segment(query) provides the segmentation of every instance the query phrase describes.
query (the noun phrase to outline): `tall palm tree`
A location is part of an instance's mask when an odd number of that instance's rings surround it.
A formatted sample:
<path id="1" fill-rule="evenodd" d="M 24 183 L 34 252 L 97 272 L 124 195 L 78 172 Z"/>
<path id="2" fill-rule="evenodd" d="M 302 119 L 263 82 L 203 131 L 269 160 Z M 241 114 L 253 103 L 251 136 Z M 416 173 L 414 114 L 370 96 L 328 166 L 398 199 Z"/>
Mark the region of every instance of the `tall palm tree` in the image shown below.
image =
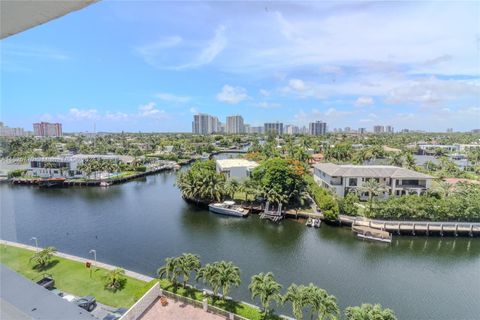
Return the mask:
<path id="1" fill-rule="evenodd" d="M 382 309 L 382 305 L 378 304 L 373 305 L 369 304 L 362 304 L 361 306 L 349 307 L 345 309 L 345 315 L 347 320 L 364 320 L 368 319 L 383 320 L 395 320 L 397 319 L 394 313 L 391 309 L 385 308 L 387 309 Z"/>
<path id="2" fill-rule="evenodd" d="M 229 179 L 225 184 L 225 189 L 224 191 L 226 195 L 232 199 L 234 198 L 235 194 L 239 189 L 240 183 L 235 179 Z"/>
<path id="3" fill-rule="evenodd" d="M 320 288 L 312 284 L 305 288 L 305 296 L 306 300 L 311 307 L 313 312 L 318 315 L 318 320 L 335 320 L 340 312 L 339 308 L 336 302 L 336 297 L 328 294 L 325 290 Z"/>
<path id="4" fill-rule="evenodd" d="M 228 296 L 229 291 L 232 286 L 239 286 L 241 282 L 240 275 L 240 268 L 233 264 L 233 262 L 220 261 L 220 262 L 215 263 L 215 267 L 217 270 L 216 276 L 216 280 L 222 289 L 223 301 Z"/>
<path id="5" fill-rule="evenodd" d="M 362 186 L 358 189 L 362 192 L 364 192 L 368 193 L 368 198 L 369 208 L 368 212 L 367 217 L 371 216 L 373 212 L 373 202 L 374 196 L 378 196 L 384 189 L 379 183 L 379 182 L 373 179 L 370 179 L 362 184 Z"/>
<path id="6" fill-rule="evenodd" d="M 176 287 L 178 283 L 177 279 L 180 275 L 179 260 L 177 257 L 170 257 L 165 259 L 165 265 L 161 267 L 157 270 L 157 274 L 160 279 L 162 278 L 166 278 L 168 280 Z"/>
<path id="7" fill-rule="evenodd" d="M 297 320 L 303 320 L 303 309 L 306 305 L 305 292 L 305 286 L 299 286 L 295 284 L 291 284 L 287 290 L 286 294 L 283 297 L 283 303 L 288 302 L 292 303 L 292 312 L 294 316 Z"/>
<path id="8" fill-rule="evenodd" d="M 197 272 L 196 277 L 196 281 L 201 280 L 204 282 L 203 283 L 207 284 L 212 288 L 214 296 L 214 300 L 216 298 L 221 287 L 217 277 L 218 269 L 217 269 L 215 264 L 206 264 L 206 265 L 200 268 Z"/>
<path id="9" fill-rule="evenodd" d="M 265 273 L 267 274 L 262 273 L 252 276 L 250 286 L 249 284 L 249 289 L 252 294 L 252 301 L 258 296 L 262 305 L 264 309 L 264 316 L 266 316 L 268 312 L 270 302 L 275 301 L 280 302 L 282 298 L 280 292 L 282 287 L 279 283 L 275 281 L 274 276 L 271 272 Z"/>
<path id="10" fill-rule="evenodd" d="M 183 253 L 182 256 L 178 257 L 178 265 L 177 265 L 181 273 L 183 280 L 183 287 L 185 288 L 189 280 L 191 272 L 195 271 L 195 272 L 199 270 L 201 266 L 199 256 L 191 253 Z"/>

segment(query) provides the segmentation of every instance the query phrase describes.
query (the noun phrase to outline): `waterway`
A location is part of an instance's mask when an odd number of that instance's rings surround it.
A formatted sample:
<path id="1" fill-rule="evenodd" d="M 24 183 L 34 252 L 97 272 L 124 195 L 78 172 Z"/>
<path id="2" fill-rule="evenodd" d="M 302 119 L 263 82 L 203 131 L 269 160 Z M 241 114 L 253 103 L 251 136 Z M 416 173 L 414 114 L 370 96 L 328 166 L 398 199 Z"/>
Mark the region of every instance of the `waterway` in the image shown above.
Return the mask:
<path id="1" fill-rule="evenodd" d="M 176 173 L 166 172 L 107 188 L 85 188 L 43 189 L 25 186 L 0 185 L 1 214 L 0 238 L 32 245 L 31 237 L 37 237 L 40 246 L 54 245 L 60 251 L 89 258 L 89 249 L 96 249 L 98 260 L 152 276 L 165 258 L 187 252 L 199 253 L 203 262 L 231 260 L 241 268 L 243 285 L 230 293 L 236 298 L 251 301 L 247 287 L 250 277 L 255 273 L 272 271 L 285 288 L 292 282 L 299 284 L 315 283 L 337 297 L 342 308 L 367 302 L 375 302 L 394 309 L 400 319 L 480 319 L 480 238 L 395 237 L 391 244 L 377 243 L 358 240 L 348 229 L 324 225 L 319 229 L 308 228 L 298 221 L 286 220 L 278 224 L 260 220 L 256 215 L 244 219 L 219 216 L 185 203 L 174 185 Z M 289 308 L 277 308 L 280 312 L 289 313 Z"/>

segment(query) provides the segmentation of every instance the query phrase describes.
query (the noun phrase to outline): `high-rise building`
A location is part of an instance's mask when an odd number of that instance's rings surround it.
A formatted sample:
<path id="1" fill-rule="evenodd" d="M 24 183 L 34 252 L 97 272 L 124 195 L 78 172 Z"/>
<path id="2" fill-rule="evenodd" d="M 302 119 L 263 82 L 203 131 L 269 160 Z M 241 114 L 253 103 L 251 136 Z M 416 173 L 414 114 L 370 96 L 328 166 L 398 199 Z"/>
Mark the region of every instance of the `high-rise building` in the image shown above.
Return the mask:
<path id="1" fill-rule="evenodd" d="M 292 125 L 286 125 L 285 128 L 285 133 L 291 135 L 297 134 L 300 133 L 300 130 L 298 126 Z"/>
<path id="2" fill-rule="evenodd" d="M 309 134 L 312 135 L 317 136 L 326 134 L 327 129 L 327 125 L 325 122 L 321 121 L 317 121 L 315 122 L 309 123 Z"/>
<path id="3" fill-rule="evenodd" d="M 33 126 L 34 135 L 36 136 L 45 137 L 58 137 L 62 136 L 63 132 L 62 131 L 62 124 L 60 123 L 55 123 L 41 122 L 39 123 L 34 123 Z"/>
<path id="4" fill-rule="evenodd" d="M 260 126 L 254 126 L 250 127 L 250 133 L 255 133 L 262 134 L 264 129 L 264 127 Z"/>
<path id="5" fill-rule="evenodd" d="M 446 132 L 448 133 L 452 133 L 453 132 L 453 128 L 447 128 Z"/>
<path id="6" fill-rule="evenodd" d="M 276 133 L 274 134 L 282 135 L 283 133 L 283 123 L 277 122 L 273 123 L 264 123 L 264 133 Z"/>
<path id="7" fill-rule="evenodd" d="M 242 116 L 238 115 L 233 115 L 235 116 L 227 116 L 226 121 L 226 133 L 229 134 L 237 134 L 244 133 L 244 121 Z"/>
<path id="8" fill-rule="evenodd" d="M 200 113 L 198 114 L 193 116 L 192 129 L 192 133 L 199 134 L 209 134 L 219 132 L 221 131 L 221 124 L 217 117 L 212 116 L 207 114 Z"/>
<path id="9" fill-rule="evenodd" d="M 251 126 L 248 124 L 244 124 L 244 133 L 248 133 L 247 134 L 251 133 Z"/>
<path id="10" fill-rule="evenodd" d="M 385 131 L 385 127 L 382 125 L 375 125 L 373 128 L 373 132 L 376 133 L 384 133 Z"/>
<path id="11" fill-rule="evenodd" d="M 393 127 L 389 125 L 388 124 L 385 128 L 385 132 L 388 133 L 394 133 L 394 127 Z"/>
<path id="12" fill-rule="evenodd" d="M 25 136 L 26 134 L 23 128 L 11 128 L 7 126 L 4 126 L 3 122 L 0 122 L 0 136 L 4 136 L 5 137 L 7 136 L 12 137 L 21 136 Z"/>
<path id="13" fill-rule="evenodd" d="M 367 131 L 367 129 L 365 128 L 359 128 L 358 131 L 360 134 L 365 134 Z"/>
<path id="14" fill-rule="evenodd" d="M 352 131 L 350 127 L 345 127 L 344 130 L 345 132 L 350 133 Z"/>

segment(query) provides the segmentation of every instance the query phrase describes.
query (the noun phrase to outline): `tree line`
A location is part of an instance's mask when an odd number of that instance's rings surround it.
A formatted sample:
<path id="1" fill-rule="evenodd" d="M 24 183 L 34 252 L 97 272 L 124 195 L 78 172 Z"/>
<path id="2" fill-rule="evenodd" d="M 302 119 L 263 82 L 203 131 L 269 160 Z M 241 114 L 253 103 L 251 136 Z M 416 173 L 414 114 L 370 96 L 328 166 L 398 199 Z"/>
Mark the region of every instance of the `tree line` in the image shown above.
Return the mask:
<path id="1" fill-rule="evenodd" d="M 283 286 L 275 280 L 274 274 L 270 272 L 264 273 L 263 272 L 252 276 L 248 287 L 251 294 L 251 298 L 254 302 L 258 299 L 262 307 L 263 319 L 274 319 L 275 315 L 272 303 L 279 305 L 289 304 L 296 319 L 301 320 L 306 314 L 321 320 L 332 320 L 341 318 L 341 312 L 335 296 L 311 283 L 307 285 L 292 284 L 282 293 Z M 160 279 L 165 278 L 176 288 L 181 285 L 186 288 L 194 273 L 196 282 L 200 281 L 211 288 L 213 293 L 212 300 L 213 305 L 218 300 L 227 300 L 229 291 L 233 287 L 238 287 L 241 283 L 240 268 L 232 262 L 218 261 L 202 266 L 199 255 L 184 252 L 181 256 L 165 258 L 165 264 L 156 271 Z M 396 316 L 392 310 L 387 308 L 383 309 L 379 304 L 362 304 L 361 306 L 349 307 L 344 310 L 345 320 L 395 320 Z"/>

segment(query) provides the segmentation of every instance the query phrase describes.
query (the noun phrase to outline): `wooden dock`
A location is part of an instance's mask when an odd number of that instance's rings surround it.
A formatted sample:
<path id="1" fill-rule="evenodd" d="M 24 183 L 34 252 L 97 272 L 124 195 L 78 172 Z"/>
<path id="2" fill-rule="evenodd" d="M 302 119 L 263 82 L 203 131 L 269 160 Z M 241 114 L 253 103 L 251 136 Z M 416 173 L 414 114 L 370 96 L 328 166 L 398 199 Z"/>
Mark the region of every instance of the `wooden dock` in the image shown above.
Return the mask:
<path id="1" fill-rule="evenodd" d="M 472 237 L 476 236 L 480 236 L 480 223 L 476 222 L 455 222 L 451 221 L 445 222 L 417 221 L 398 221 L 376 220 L 359 217 L 355 217 L 340 215 L 339 218 L 339 224 L 351 226 L 353 224 L 356 226 L 364 226 L 393 233 L 397 235 L 424 235 L 428 236 L 432 235 L 447 236 L 468 236 Z"/>

